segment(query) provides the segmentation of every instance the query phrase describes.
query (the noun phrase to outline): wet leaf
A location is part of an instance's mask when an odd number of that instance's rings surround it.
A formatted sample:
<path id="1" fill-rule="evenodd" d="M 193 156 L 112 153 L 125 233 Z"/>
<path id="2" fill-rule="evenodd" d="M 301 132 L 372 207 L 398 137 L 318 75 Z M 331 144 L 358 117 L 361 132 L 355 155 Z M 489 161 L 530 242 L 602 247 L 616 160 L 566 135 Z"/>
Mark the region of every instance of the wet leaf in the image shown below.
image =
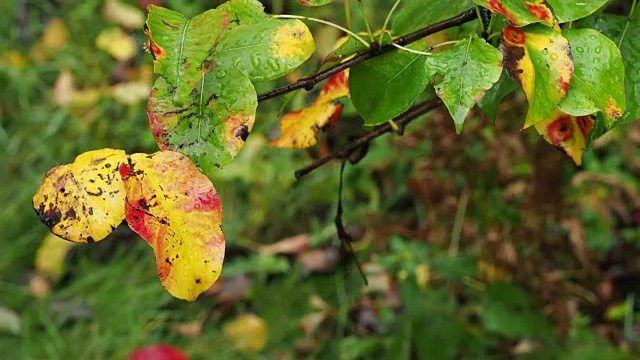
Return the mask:
<path id="1" fill-rule="evenodd" d="M 124 211 L 125 189 L 118 172 L 119 165 L 126 161 L 124 150 L 102 149 L 84 153 L 78 156 L 73 163 L 55 167 L 49 170 L 33 199 L 33 206 L 41 220 L 50 228 L 51 232 L 67 240 L 80 243 L 87 243 L 102 240 L 120 224 L 125 216 Z"/>
<path id="2" fill-rule="evenodd" d="M 304 23 L 298 20 L 284 20 L 272 19 L 252 25 L 238 26 L 227 32 L 221 37 L 219 44 L 215 47 L 214 57 L 216 65 L 225 68 L 236 67 L 246 74 L 253 81 L 262 81 L 274 79 L 283 76 L 299 66 L 311 56 L 315 50 L 315 44 L 310 32 Z"/>
<path id="3" fill-rule="evenodd" d="M 412 32 L 458 15 L 463 12 L 473 7 L 473 1 L 469 0 L 451 0 L 447 1 L 433 0 L 424 0 L 420 1 L 408 1 L 402 2 L 400 7 L 397 11 L 397 16 L 393 19 L 392 28 L 394 35 L 399 36 L 405 35 Z"/>
<path id="4" fill-rule="evenodd" d="M 247 353 L 256 353 L 263 349 L 267 341 L 268 335 L 268 327 L 266 322 L 261 318 L 253 314 L 243 314 L 226 323 L 223 327 L 223 332 L 225 335 L 237 349 Z"/>
<path id="5" fill-rule="evenodd" d="M 583 18 L 593 13 L 604 6 L 609 0 L 583 0 L 574 2 L 563 0 L 546 0 L 552 7 L 556 17 L 560 23 L 564 23 Z"/>
<path id="6" fill-rule="evenodd" d="M 185 106 L 177 107 L 172 100 L 173 88 L 162 78 L 158 79 L 151 91 L 147 110 L 152 132 L 161 149 L 178 151 L 188 156 L 208 176 L 229 163 L 241 149 L 253 126 L 257 104 L 256 92 L 250 80 L 241 72 L 233 67 L 226 69 L 216 66 L 204 76 L 203 81 L 194 88 Z"/>
<path id="7" fill-rule="evenodd" d="M 436 94 L 443 100 L 455 122 L 456 132 L 460 133 L 467 113 L 499 79 L 502 72 L 502 53 L 481 39 L 475 39 L 470 37 L 457 43 L 454 47 L 434 53 L 427 60 L 427 71 L 442 74 L 443 78 L 441 82 L 435 85 Z"/>
<path id="8" fill-rule="evenodd" d="M 63 274 L 64 266 L 64 261 L 67 254 L 76 244 L 65 240 L 53 234 L 47 234 L 41 244 L 36 253 L 35 262 L 35 268 L 37 272 L 51 278 L 56 278 Z"/>
<path id="9" fill-rule="evenodd" d="M 223 11 L 216 9 L 207 11 L 191 19 L 187 19 L 179 13 L 168 9 L 150 5 L 144 33 L 148 36 L 147 46 L 153 57 L 155 73 L 161 75 L 175 90 L 175 95 L 173 99 L 178 105 L 182 105 L 188 100 L 190 92 L 202 78 L 203 74 L 207 72 L 210 65 L 211 57 L 210 49 L 216 44 L 219 37 L 229 25 L 228 19 Z"/>
<path id="10" fill-rule="evenodd" d="M 580 116 L 576 117 L 565 114 L 557 109 L 552 116 L 547 120 L 540 122 L 535 125 L 537 132 L 543 136 L 546 141 L 564 151 L 577 165 L 581 165 L 582 160 L 582 156 L 585 150 L 590 131 L 593 129 L 595 119 L 591 116 Z"/>
<path id="11" fill-rule="evenodd" d="M 348 81 L 348 69 L 331 77 L 323 87 L 319 96 L 311 105 L 301 110 L 288 113 L 282 118 L 280 128 L 280 136 L 269 144 L 269 146 L 283 148 L 305 148 L 314 145 L 317 141 L 316 137 L 319 130 L 328 124 L 336 122 L 340 116 L 342 111 L 342 106 L 337 100 L 344 97 L 349 96 Z"/>
<path id="12" fill-rule="evenodd" d="M 624 66 L 620 52 L 615 43 L 599 32 L 591 29 L 569 29 L 563 33 L 565 37 L 570 43 L 574 62 L 574 72 L 571 84 L 565 97 L 559 104 L 559 109 L 568 114 L 575 116 L 583 116 L 592 114 L 601 110 L 606 116 L 607 127 L 611 127 L 615 121 L 621 117 L 626 107 L 624 88 Z"/>
<path id="13" fill-rule="evenodd" d="M 544 0 L 533 0 L 529 1 L 517 0 L 474 0 L 475 3 L 488 9 L 494 13 L 503 15 L 513 25 L 519 27 L 534 23 L 541 22 L 549 26 L 555 25 L 554 13 L 548 2 Z"/>
<path id="14" fill-rule="evenodd" d="M 371 126 L 383 123 L 406 111 L 425 88 L 428 81 L 426 70 L 424 64 L 425 56 L 414 54 L 404 51 L 394 50 L 359 64 L 351 68 L 349 76 L 349 88 L 353 105 L 364 120 L 365 124 Z"/>
<path id="15" fill-rule="evenodd" d="M 634 13 L 634 18 L 629 22 L 627 28 L 627 18 L 625 17 L 606 14 L 601 15 L 595 19 L 594 28 L 602 33 L 618 44 L 620 43 L 620 50 L 625 68 L 625 82 L 626 104 L 626 110 L 622 116 L 616 123 L 616 125 L 625 124 L 640 118 L 640 87 L 636 85 L 640 82 L 640 69 L 637 65 L 640 61 L 640 11 L 636 10 Z M 620 40 L 624 29 L 626 29 L 625 36 Z"/>
<path id="16" fill-rule="evenodd" d="M 299 3 L 304 6 L 314 7 L 321 6 L 328 4 L 334 1 L 335 0 L 297 0 L 298 2 Z"/>
<path id="17" fill-rule="evenodd" d="M 143 154 L 134 154 L 129 156 L 128 163 L 122 163 L 119 169 L 127 191 L 126 206 L 126 218 L 130 227 L 147 241 L 155 253 L 158 273 L 163 286 L 175 297 L 192 301 L 201 293 L 209 288 L 220 275 L 225 249 L 224 238 L 221 230 L 222 210 L 219 198 L 212 184 L 193 164 L 187 157 L 179 153 L 170 151 L 161 151 L 151 155 Z"/>
<path id="18" fill-rule="evenodd" d="M 143 11 L 137 7 L 124 3 L 118 0 L 106 0 L 102 8 L 102 13 L 105 18 L 110 21 L 132 30 L 137 30 L 143 27 L 145 22 L 145 16 Z"/>
<path id="19" fill-rule="evenodd" d="M 504 97 L 514 91 L 519 86 L 507 75 L 506 71 L 503 71 L 500 78 L 491 89 L 490 88 L 478 103 L 478 107 L 482 110 L 487 117 L 490 124 L 494 125 L 498 106 Z"/>
<path id="20" fill-rule="evenodd" d="M 128 60 L 136 55 L 138 50 L 135 42 L 132 37 L 127 34 L 119 27 L 114 27 L 112 28 L 108 28 L 102 31 L 98 36 L 96 40 L 96 46 L 97 48 L 106 52 L 117 60 L 122 61 Z"/>
<path id="21" fill-rule="evenodd" d="M 506 69 L 509 76 L 517 82 L 523 90 L 528 101 L 529 108 L 525 122 L 524 129 L 550 118 L 555 111 L 557 106 L 564 97 L 570 85 L 573 73 L 573 62 L 568 41 L 556 30 L 539 25 L 531 25 L 524 29 L 508 26 L 504 27 L 500 49 L 504 56 Z"/>

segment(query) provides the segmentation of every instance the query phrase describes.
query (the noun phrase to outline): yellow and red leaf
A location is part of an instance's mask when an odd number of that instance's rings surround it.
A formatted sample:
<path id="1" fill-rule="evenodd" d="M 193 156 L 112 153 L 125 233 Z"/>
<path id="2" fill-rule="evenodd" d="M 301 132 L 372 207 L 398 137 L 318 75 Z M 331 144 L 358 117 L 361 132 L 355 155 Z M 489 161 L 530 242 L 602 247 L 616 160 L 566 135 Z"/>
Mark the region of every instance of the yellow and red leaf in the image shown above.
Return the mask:
<path id="1" fill-rule="evenodd" d="M 341 98 L 349 96 L 348 79 L 348 69 L 331 77 L 323 87 L 319 96 L 311 105 L 303 109 L 293 112 L 288 113 L 282 118 L 280 128 L 280 136 L 271 142 L 269 146 L 281 148 L 306 148 L 315 144 L 317 140 L 316 137 L 319 130 L 328 124 L 332 124 L 336 122 L 340 116 L 342 111 L 342 104 L 336 101 Z"/>
<path id="2" fill-rule="evenodd" d="M 546 0 L 532 0 L 528 1 L 516 0 L 474 0 L 475 3 L 484 7 L 494 13 L 503 15 L 512 25 L 520 27 L 530 24 L 540 22 L 550 26 L 555 26 L 557 22 L 552 8 Z"/>
<path id="3" fill-rule="evenodd" d="M 119 169 L 127 192 L 126 205 L 126 218 L 129 226 L 146 240 L 153 249 L 156 257 L 157 269 L 162 284 L 173 296 L 191 301 L 213 284 L 220 275 L 225 249 L 224 237 L 221 230 L 222 210 L 219 197 L 209 179 L 200 172 L 187 156 L 172 151 L 162 151 L 150 155 L 144 154 L 130 154 L 128 163 L 122 163 Z"/>
<path id="4" fill-rule="evenodd" d="M 574 69 L 574 65 L 568 41 L 560 33 L 553 29 L 539 25 L 531 25 L 524 29 L 511 26 L 506 26 L 503 31 L 500 49 L 503 53 L 507 72 L 520 86 L 524 92 L 529 104 L 529 108 L 525 122 L 524 128 L 534 125 L 551 117 L 559 103 L 565 96 L 572 80 Z"/>
<path id="5" fill-rule="evenodd" d="M 546 141 L 560 149 L 568 155 L 577 165 L 581 165 L 582 160 L 582 156 L 585 151 L 588 137 L 594 125 L 594 119 L 592 115 L 586 116 L 574 116 L 568 115 L 559 110 L 557 110 L 550 118 L 535 125 L 535 129 L 543 136 Z"/>
<path id="6" fill-rule="evenodd" d="M 80 243 L 89 243 L 103 239 L 124 220 L 124 212 L 125 192 L 124 185 L 118 173 L 118 169 L 121 163 L 126 162 L 125 152 L 121 150 L 107 149 L 102 149 L 83 153 L 78 156 L 73 163 L 58 166 L 49 170 L 33 198 L 33 206 L 41 220 L 50 228 L 51 232 L 67 240 Z"/>

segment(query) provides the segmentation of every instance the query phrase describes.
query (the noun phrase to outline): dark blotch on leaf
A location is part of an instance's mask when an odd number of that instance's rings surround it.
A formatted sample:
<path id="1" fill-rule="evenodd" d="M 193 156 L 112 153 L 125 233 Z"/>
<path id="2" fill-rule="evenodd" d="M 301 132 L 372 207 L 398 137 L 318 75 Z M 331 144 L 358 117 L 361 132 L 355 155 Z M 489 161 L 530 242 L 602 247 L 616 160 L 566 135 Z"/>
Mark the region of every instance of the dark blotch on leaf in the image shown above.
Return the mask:
<path id="1" fill-rule="evenodd" d="M 241 125 L 236 131 L 234 135 L 237 137 L 239 137 L 242 141 L 246 141 L 247 138 L 249 134 L 248 127 L 245 125 Z"/>
<path id="2" fill-rule="evenodd" d="M 86 240 L 87 240 L 87 243 L 91 243 L 95 242 L 94 238 L 90 236 L 88 236 Z"/>
<path id="3" fill-rule="evenodd" d="M 74 209 L 70 209 L 65 213 L 64 218 L 65 220 L 70 219 L 75 219 L 76 217 L 76 213 Z"/>
<path id="4" fill-rule="evenodd" d="M 195 283 L 198 284 L 202 283 L 201 282 L 201 280 L 202 279 L 199 278 L 195 279 Z"/>
<path id="5" fill-rule="evenodd" d="M 45 211 L 45 205 L 41 203 L 39 207 L 36 211 L 39 217 L 47 227 L 52 228 L 61 221 L 62 217 L 61 213 L 58 209 L 52 208 Z M 49 205 L 52 206 L 52 204 Z"/>

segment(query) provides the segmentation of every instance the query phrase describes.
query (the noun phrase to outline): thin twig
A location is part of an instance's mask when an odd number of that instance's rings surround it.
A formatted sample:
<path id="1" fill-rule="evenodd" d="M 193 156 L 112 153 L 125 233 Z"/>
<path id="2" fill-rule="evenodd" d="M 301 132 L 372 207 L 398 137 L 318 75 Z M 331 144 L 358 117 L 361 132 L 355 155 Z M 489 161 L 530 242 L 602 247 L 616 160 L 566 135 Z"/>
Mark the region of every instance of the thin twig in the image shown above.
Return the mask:
<path id="1" fill-rule="evenodd" d="M 302 169 L 295 171 L 295 176 L 298 179 L 334 159 L 342 159 L 349 155 L 356 149 L 368 143 L 374 139 L 388 132 L 394 131 L 392 127 L 388 121 L 371 132 L 356 139 L 348 145 L 341 149 L 323 158 L 317 160 Z M 404 129 L 405 126 L 419 116 L 441 105 L 442 101 L 438 98 L 431 100 L 414 106 L 402 114 L 392 120 L 400 129 Z"/>
<path id="2" fill-rule="evenodd" d="M 258 101 L 263 101 L 303 88 L 310 91 L 316 84 L 342 71 L 366 60 L 395 49 L 391 44 L 380 47 L 378 51 L 369 51 L 358 55 L 344 62 L 305 78 L 279 88 L 274 89 L 258 96 Z M 424 28 L 404 36 L 395 39 L 394 43 L 401 46 L 407 45 L 434 33 L 453 27 L 458 26 L 462 24 L 476 19 L 477 14 L 474 8 L 472 8 L 455 17 L 443 21 Z"/>

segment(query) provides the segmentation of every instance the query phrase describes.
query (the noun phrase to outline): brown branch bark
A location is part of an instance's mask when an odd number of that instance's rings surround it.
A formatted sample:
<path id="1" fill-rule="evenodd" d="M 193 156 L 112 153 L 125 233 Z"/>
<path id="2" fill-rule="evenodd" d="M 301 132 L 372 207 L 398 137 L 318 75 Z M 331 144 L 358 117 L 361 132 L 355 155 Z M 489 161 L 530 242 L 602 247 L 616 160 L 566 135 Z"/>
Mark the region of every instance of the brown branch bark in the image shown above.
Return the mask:
<path id="1" fill-rule="evenodd" d="M 341 159 L 347 157 L 358 148 L 370 142 L 376 138 L 384 134 L 393 130 L 392 126 L 387 122 L 371 132 L 356 139 L 351 143 L 345 147 L 323 158 L 317 160 L 302 169 L 295 171 L 295 176 L 298 179 L 334 159 Z M 399 128 L 402 131 L 404 127 L 419 116 L 426 113 L 442 104 L 442 101 L 438 98 L 424 102 L 414 106 L 402 114 L 392 120 Z"/>
<path id="2" fill-rule="evenodd" d="M 350 59 L 333 67 L 317 73 L 305 78 L 300 79 L 293 83 L 269 91 L 258 96 L 258 101 L 264 101 L 303 88 L 310 91 L 316 84 L 342 71 L 366 60 L 395 49 L 392 45 L 386 45 L 375 51 L 371 51 L 357 55 Z M 477 18 L 477 13 L 473 8 L 457 16 L 429 26 L 414 32 L 398 38 L 394 40 L 394 43 L 404 46 L 432 34 L 473 20 Z"/>

